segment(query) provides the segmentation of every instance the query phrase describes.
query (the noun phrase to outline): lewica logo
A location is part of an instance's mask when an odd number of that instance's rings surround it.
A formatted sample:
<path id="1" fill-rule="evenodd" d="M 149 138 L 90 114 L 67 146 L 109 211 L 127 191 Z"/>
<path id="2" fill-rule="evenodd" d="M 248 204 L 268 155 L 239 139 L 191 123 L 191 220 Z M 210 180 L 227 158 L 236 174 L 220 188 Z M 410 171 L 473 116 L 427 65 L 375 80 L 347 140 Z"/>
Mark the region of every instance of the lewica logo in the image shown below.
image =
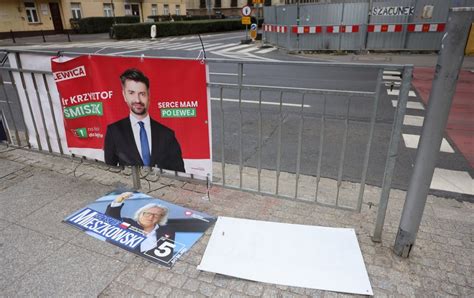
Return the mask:
<path id="1" fill-rule="evenodd" d="M 54 79 L 56 82 L 63 81 L 86 76 L 86 74 L 84 66 L 80 66 L 73 69 L 65 71 L 54 72 L 53 75 L 54 75 Z"/>

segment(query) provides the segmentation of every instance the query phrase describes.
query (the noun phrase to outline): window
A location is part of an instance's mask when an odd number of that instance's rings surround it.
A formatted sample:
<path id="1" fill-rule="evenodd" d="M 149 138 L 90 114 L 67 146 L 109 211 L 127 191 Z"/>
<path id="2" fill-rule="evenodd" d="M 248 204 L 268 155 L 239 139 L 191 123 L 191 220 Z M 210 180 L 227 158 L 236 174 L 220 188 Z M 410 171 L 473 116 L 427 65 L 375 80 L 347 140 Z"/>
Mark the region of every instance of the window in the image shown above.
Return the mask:
<path id="1" fill-rule="evenodd" d="M 217 8 L 220 8 L 221 6 L 221 0 L 215 0 L 215 5 L 213 5 Z"/>
<path id="2" fill-rule="evenodd" d="M 180 5 L 176 5 L 175 10 L 175 15 L 179 16 L 180 14 Z"/>
<path id="3" fill-rule="evenodd" d="M 157 4 L 151 4 L 151 15 L 155 16 L 158 15 L 158 11 Z"/>
<path id="4" fill-rule="evenodd" d="M 132 15 L 131 6 L 130 4 L 126 4 L 124 5 L 125 11 L 125 15 Z"/>
<path id="5" fill-rule="evenodd" d="M 113 8 L 111 3 L 104 3 L 103 5 L 104 15 L 106 17 L 112 17 L 113 15 Z"/>
<path id="6" fill-rule="evenodd" d="M 81 8 L 80 3 L 71 3 L 71 7 L 72 17 L 74 19 L 80 19 L 81 17 Z"/>
<path id="7" fill-rule="evenodd" d="M 25 2 L 24 4 L 27 17 L 29 23 L 39 23 L 39 18 L 37 12 L 36 7 L 34 2 Z"/>
<path id="8" fill-rule="evenodd" d="M 200 8 L 206 8 L 206 0 L 200 0 Z"/>
<path id="9" fill-rule="evenodd" d="M 237 0 L 231 0 L 231 7 L 237 7 Z"/>
<path id="10" fill-rule="evenodd" d="M 167 15 L 171 14 L 169 12 L 169 6 L 168 4 L 164 4 L 163 11 L 163 15 Z"/>
<path id="11" fill-rule="evenodd" d="M 124 5 L 125 11 L 125 15 L 141 16 L 140 15 L 140 13 L 139 4 L 126 4 Z"/>

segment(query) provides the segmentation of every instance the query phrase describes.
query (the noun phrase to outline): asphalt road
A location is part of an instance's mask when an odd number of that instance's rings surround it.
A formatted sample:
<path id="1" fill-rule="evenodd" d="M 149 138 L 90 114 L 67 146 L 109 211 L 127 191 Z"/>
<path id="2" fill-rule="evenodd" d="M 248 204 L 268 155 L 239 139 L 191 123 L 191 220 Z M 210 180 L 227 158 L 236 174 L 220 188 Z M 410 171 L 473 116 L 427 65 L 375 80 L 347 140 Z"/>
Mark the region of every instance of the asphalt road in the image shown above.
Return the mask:
<path id="1" fill-rule="evenodd" d="M 302 64 L 306 59 L 274 49 L 240 45 L 244 32 L 230 33 L 203 36 L 207 58 L 214 59 L 228 59 L 226 63 L 209 60 L 210 83 L 238 83 L 238 60 L 243 63 L 243 85 L 272 86 L 273 90 L 261 92 L 261 101 L 259 91 L 245 90 L 241 93 L 242 104 L 238 103 L 239 93 L 234 89 L 224 88 L 221 102 L 219 88 L 211 88 L 213 155 L 215 161 L 221 161 L 223 149 L 226 163 L 239 164 L 240 160 L 247 166 L 275 170 L 277 163 L 277 152 L 281 151 L 280 170 L 294 173 L 297 169 L 297 159 L 300 155 L 300 173 L 310 175 L 316 175 L 321 154 L 321 176 L 336 178 L 342 173 L 342 179 L 356 182 L 360 181 L 370 128 L 370 118 L 373 111 L 374 98 L 361 96 L 308 94 L 303 98 L 300 92 L 301 88 L 338 90 L 345 92 L 375 92 L 378 68 L 330 66 Z M 197 58 L 201 49 L 199 40 L 196 36 L 185 39 L 179 38 L 161 39 L 155 42 L 145 41 L 131 41 L 117 42 L 103 41 L 78 45 L 66 45 L 56 44 L 27 47 L 33 49 L 81 53 L 94 53 L 129 56 Z M 381 186 L 395 111 L 392 100 L 386 91 L 387 87 L 383 85 L 377 108 L 376 121 L 366 183 Z M 395 188 L 407 189 L 415 158 L 416 150 L 407 147 L 401 139 L 393 184 Z M 469 166 L 462 155 L 456 151 L 452 154 L 440 153 L 439 167 L 469 171 Z M 13 101 L 15 96 L 12 86 L 7 84 L 4 90 Z M 463 195 L 442 192 L 444 196 L 458 198 Z M 280 65 L 277 61 L 298 61 L 291 65 Z M 417 128 L 403 126 L 403 131 L 408 134 Z M 13 104 L 13 115 L 19 115 L 18 105 Z M 425 111 L 413 109 L 412 114 L 424 115 Z M 5 81 L 10 81 L 3 70 L 2 75 Z M 0 100 L 4 100 L 4 95 L 0 89 Z M 419 96 L 410 100 L 420 101 Z M 21 121 L 15 121 L 21 129 Z M 224 127 L 224 141 L 221 136 Z M 5 102 L 1 106 L 5 111 Z"/>

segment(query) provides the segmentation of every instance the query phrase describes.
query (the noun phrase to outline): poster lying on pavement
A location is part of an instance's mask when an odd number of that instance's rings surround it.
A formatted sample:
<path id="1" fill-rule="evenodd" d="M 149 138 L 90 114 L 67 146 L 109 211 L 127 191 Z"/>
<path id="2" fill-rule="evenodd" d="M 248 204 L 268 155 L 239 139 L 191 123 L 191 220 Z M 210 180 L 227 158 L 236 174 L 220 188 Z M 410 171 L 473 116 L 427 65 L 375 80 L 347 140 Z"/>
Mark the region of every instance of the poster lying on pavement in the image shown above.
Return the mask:
<path id="1" fill-rule="evenodd" d="M 61 105 L 66 139 L 69 152 L 78 155 L 103 161 L 109 165 L 146 166 L 191 174 L 203 179 L 212 177 L 212 161 L 210 131 L 211 127 L 210 108 L 207 84 L 208 72 L 206 65 L 196 60 L 120 57 L 87 55 L 74 58 L 59 57 L 52 59 L 51 66 Z"/>
<path id="2" fill-rule="evenodd" d="M 93 203 L 75 212 L 66 218 L 65 222 L 83 231 L 93 237 L 120 247 L 126 250 L 141 256 L 153 262 L 170 267 L 192 246 L 215 221 L 215 217 L 160 200 L 139 192 L 125 192 L 117 191 L 108 194 L 98 199 Z"/>
<path id="3" fill-rule="evenodd" d="M 256 281 L 291 286 L 365 295 L 374 295 L 354 229 L 324 227 L 270 222 L 224 217 L 219 217 L 215 226 L 204 255 L 197 269 Z"/>

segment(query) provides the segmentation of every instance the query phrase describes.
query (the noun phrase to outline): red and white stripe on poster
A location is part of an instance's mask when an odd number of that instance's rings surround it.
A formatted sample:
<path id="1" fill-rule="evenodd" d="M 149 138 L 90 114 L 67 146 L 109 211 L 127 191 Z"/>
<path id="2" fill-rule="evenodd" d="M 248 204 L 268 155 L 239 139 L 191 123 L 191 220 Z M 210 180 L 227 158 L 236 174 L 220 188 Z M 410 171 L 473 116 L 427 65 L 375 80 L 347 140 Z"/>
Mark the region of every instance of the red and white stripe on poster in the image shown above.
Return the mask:
<path id="1" fill-rule="evenodd" d="M 91 55 L 68 59 L 64 57 L 53 58 L 51 66 L 60 96 L 68 148 L 72 153 L 100 160 L 112 165 L 142 165 L 189 173 L 204 177 L 212 174 L 212 168 L 210 136 L 210 107 L 207 86 L 207 66 L 196 60 L 188 60 L 99 56 Z"/>

